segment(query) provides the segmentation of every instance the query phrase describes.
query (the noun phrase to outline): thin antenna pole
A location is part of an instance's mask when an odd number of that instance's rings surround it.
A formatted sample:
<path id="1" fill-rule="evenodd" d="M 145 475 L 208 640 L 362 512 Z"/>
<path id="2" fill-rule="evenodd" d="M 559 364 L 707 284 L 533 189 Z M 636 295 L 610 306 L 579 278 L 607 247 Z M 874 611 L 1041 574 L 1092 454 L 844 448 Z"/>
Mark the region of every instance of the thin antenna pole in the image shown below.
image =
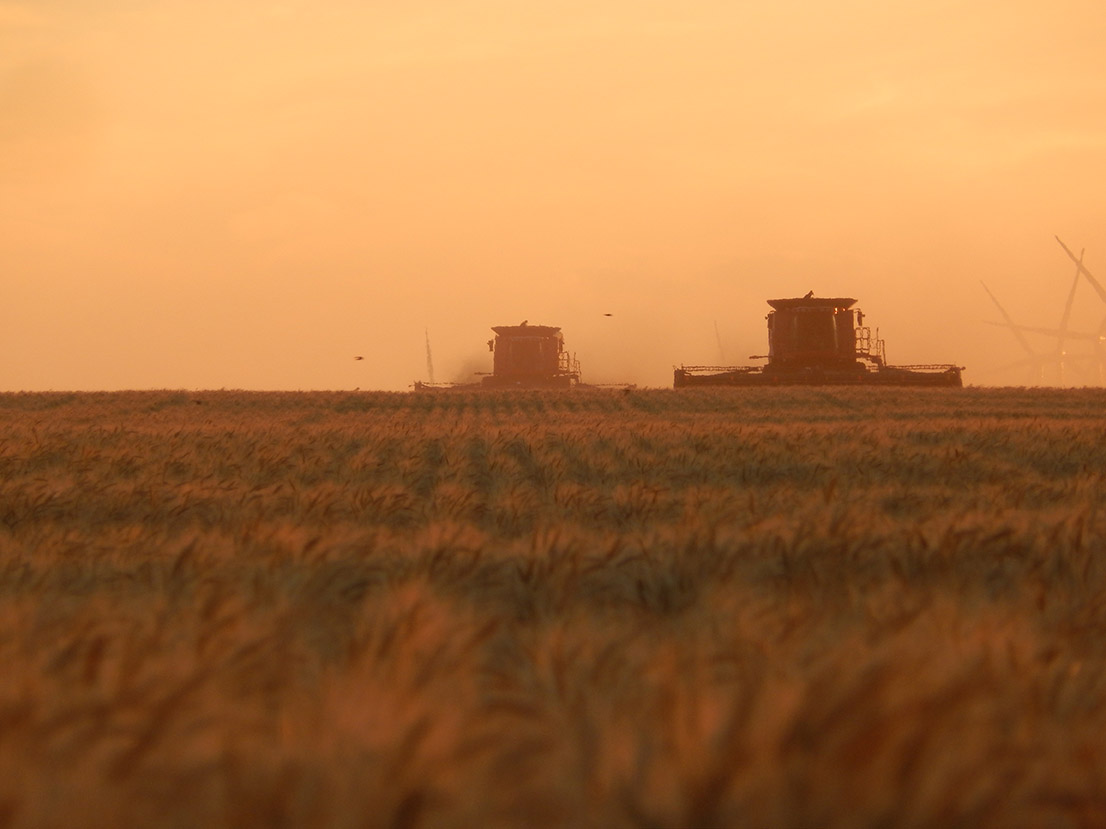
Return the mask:
<path id="1" fill-rule="evenodd" d="M 717 321 L 716 319 L 714 322 L 714 329 L 715 331 L 720 360 L 722 364 L 726 363 L 725 351 L 723 346 Z"/>
<path id="2" fill-rule="evenodd" d="M 428 327 L 425 331 L 426 351 L 426 361 L 428 378 L 431 384 L 435 383 L 431 348 L 428 331 Z"/>

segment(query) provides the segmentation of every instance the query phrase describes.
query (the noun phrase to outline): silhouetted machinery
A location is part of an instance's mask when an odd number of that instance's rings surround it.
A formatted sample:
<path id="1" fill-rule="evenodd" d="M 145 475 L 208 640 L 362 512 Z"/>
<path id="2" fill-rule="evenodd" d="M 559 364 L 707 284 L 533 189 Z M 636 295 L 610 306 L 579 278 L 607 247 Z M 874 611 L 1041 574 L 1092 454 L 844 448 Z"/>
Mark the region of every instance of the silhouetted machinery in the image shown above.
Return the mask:
<path id="1" fill-rule="evenodd" d="M 559 327 L 529 324 L 525 321 L 518 325 L 493 327 L 496 336 L 488 342 L 488 348 L 493 354 L 493 370 L 490 374 L 482 373 L 480 384 L 440 384 L 415 382 L 415 390 L 425 390 L 447 388 L 475 388 L 567 389 L 579 385 L 580 365 L 574 355 L 564 350 L 563 336 Z"/>
<path id="2" fill-rule="evenodd" d="M 489 350 L 493 352 L 493 373 L 482 378 L 482 385 L 489 387 L 567 388 L 579 383 L 580 369 L 578 360 L 564 349 L 563 336 L 559 327 L 540 325 L 530 325 L 525 321 L 519 325 L 493 327 L 496 337 L 488 342 Z"/>
<path id="3" fill-rule="evenodd" d="M 853 307 L 857 300 L 850 298 L 814 298 L 811 292 L 807 297 L 767 300 L 772 309 L 767 316 L 769 351 L 765 366 L 682 366 L 674 371 L 675 388 L 700 386 L 831 385 L 962 386 L 961 367 L 953 365 L 887 365 L 883 340 L 872 336 L 870 328 L 863 325 L 864 313 Z M 756 355 L 749 359 L 766 359 Z"/>

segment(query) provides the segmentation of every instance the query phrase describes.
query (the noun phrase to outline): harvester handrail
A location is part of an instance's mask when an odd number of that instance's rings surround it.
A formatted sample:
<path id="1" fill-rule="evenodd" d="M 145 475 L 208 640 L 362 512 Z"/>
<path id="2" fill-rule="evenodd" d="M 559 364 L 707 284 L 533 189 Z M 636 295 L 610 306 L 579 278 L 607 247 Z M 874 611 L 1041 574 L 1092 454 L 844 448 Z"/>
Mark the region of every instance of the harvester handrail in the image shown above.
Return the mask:
<path id="1" fill-rule="evenodd" d="M 934 371 L 965 370 L 965 366 L 958 366 L 954 364 L 907 364 L 897 365 L 886 365 L 885 368 L 890 369 L 902 369 L 916 371 Z"/>
<path id="2" fill-rule="evenodd" d="M 754 366 L 728 366 L 706 365 L 680 365 L 680 370 L 690 372 L 707 371 L 720 372 L 718 371 L 731 372 L 735 372 L 740 371 L 744 372 L 755 371 L 760 371 L 762 367 Z"/>

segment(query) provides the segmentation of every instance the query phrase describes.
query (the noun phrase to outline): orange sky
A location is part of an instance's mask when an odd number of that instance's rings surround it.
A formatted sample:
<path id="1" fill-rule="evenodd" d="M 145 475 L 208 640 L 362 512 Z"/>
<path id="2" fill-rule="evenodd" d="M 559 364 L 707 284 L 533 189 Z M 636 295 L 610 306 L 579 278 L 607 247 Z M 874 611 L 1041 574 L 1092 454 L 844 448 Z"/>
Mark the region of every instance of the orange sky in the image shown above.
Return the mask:
<path id="1" fill-rule="evenodd" d="M 1010 333 L 984 324 L 1000 318 L 978 282 L 982 277 L 1019 322 L 1056 325 L 1074 270 L 1053 238 L 1056 233 L 1106 282 L 1106 17 L 1099 2 L 726 1 L 533 2 L 430 0 L 369 4 L 351 0 L 217 3 L 210 0 L 0 0 L 0 389 L 244 388 L 248 389 L 403 388 L 426 375 L 424 330 L 429 330 L 438 380 L 490 367 L 489 326 L 521 321 L 560 325 L 590 381 L 670 386 L 672 364 L 736 362 L 765 351 L 765 298 L 806 293 L 854 296 L 886 339 L 891 362 L 958 362 L 969 384 L 1026 383 L 1027 373 L 992 370 L 1022 355 Z M 1084 283 L 1077 296 L 1077 326 L 1097 329 L 1106 308 Z"/>

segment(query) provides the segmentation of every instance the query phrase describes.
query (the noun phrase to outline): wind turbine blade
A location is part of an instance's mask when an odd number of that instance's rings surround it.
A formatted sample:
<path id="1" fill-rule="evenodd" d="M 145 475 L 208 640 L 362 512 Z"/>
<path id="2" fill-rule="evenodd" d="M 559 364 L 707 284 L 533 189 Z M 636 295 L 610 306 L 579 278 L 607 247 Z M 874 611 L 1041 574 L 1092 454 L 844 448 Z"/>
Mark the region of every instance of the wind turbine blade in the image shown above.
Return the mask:
<path id="1" fill-rule="evenodd" d="M 1029 385 L 1039 384 L 1043 379 L 1043 373 L 1044 365 L 1039 357 L 1028 357 L 1017 361 L 982 371 L 982 376 L 991 376 L 1007 374 L 1020 370 L 1029 369 Z"/>
<path id="2" fill-rule="evenodd" d="M 992 372 L 1004 372 L 1027 367 L 1038 367 L 1038 363 L 1039 361 L 1032 358 L 1024 358 L 1024 359 L 1002 365 L 992 370 Z"/>
<path id="3" fill-rule="evenodd" d="M 1055 337 L 1062 341 L 1064 338 L 1078 340 L 1097 340 L 1099 335 L 1080 332 L 1074 332 L 1061 329 L 1056 329 L 1021 325 L 988 321 L 984 324 L 1011 329 L 1018 331 L 1039 334 L 1046 336 Z"/>
<path id="4" fill-rule="evenodd" d="M 1035 356 L 1037 355 L 1019 328 L 993 294 L 981 280 L 982 286 L 998 309 L 1002 316 L 1006 322 L 1006 326 L 1010 329 L 1018 342 L 1026 353 Z"/>
<path id="5" fill-rule="evenodd" d="M 1070 259 L 1077 265 L 1078 270 L 1088 281 L 1092 286 L 1102 301 L 1106 304 L 1106 290 L 1083 264 L 1081 256 L 1077 258 L 1073 252 L 1056 235 L 1056 239 Z"/>

